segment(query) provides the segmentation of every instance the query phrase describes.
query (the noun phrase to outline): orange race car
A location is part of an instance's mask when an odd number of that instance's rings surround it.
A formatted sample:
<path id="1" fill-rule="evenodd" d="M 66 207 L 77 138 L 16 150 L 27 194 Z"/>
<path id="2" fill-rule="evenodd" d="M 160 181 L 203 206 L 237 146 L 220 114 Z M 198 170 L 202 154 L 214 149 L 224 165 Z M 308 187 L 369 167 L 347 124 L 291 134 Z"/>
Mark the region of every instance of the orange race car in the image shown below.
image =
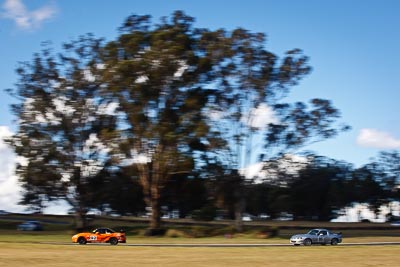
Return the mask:
<path id="1" fill-rule="evenodd" d="M 112 245 L 116 245 L 119 243 L 126 243 L 126 236 L 124 231 L 117 232 L 109 228 L 98 228 L 94 230 L 93 229 L 92 233 L 87 232 L 75 234 L 72 238 L 72 242 L 81 244 L 82 245 L 88 243 L 109 243 Z"/>

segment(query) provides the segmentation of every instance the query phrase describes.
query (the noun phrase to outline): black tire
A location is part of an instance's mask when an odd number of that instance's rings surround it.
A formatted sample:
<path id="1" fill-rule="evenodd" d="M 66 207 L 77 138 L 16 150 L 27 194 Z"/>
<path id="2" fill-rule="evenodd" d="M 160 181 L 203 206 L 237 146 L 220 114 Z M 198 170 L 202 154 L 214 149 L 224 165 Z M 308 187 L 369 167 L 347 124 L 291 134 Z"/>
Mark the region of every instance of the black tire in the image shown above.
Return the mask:
<path id="1" fill-rule="evenodd" d="M 118 239 L 114 237 L 110 239 L 109 242 L 111 245 L 117 245 L 118 243 Z"/>
<path id="2" fill-rule="evenodd" d="M 304 240 L 304 245 L 307 246 L 311 246 L 312 244 L 312 240 L 311 239 L 308 239 Z"/>
<path id="3" fill-rule="evenodd" d="M 80 245 L 85 245 L 87 242 L 87 240 L 83 237 L 79 237 L 78 242 Z"/>
<path id="4" fill-rule="evenodd" d="M 337 245 L 338 243 L 338 239 L 335 238 L 331 240 L 331 245 Z"/>

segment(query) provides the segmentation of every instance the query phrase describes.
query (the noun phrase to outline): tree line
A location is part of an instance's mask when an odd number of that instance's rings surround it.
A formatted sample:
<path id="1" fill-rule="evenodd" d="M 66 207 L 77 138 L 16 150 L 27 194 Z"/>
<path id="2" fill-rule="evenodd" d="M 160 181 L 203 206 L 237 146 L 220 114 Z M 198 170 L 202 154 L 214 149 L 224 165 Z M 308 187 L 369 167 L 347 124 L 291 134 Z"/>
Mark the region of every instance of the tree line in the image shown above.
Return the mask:
<path id="1" fill-rule="evenodd" d="M 157 23 L 153 23 L 150 16 L 131 15 L 125 19 L 116 38 L 110 41 L 87 34 L 65 44 L 59 53 L 48 43 L 29 61 L 21 63 L 17 69 L 18 79 L 15 87 L 7 90 L 17 101 L 11 106 L 18 126 L 17 132 L 7 140 L 17 155 L 24 159 L 15 170 L 24 189 L 22 203 L 40 209 L 49 201 L 62 199 L 68 202 L 84 227 L 87 212 L 92 208 L 102 209 L 109 207 L 120 214 L 135 213 L 148 206 L 151 211 L 149 231 L 156 233 L 161 226 L 162 206 L 178 207 L 182 215 L 203 216 L 217 207 L 222 207 L 235 222 L 238 230 L 242 228 L 242 216 L 245 211 L 253 213 L 264 211 L 273 215 L 286 209 L 296 216 L 317 216 L 321 219 L 328 219 L 331 211 L 323 211 L 323 207 L 312 207 L 307 213 L 299 211 L 312 204 L 305 199 L 292 202 L 309 188 L 303 184 L 314 183 L 321 188 L 314 196 L 328 188 L 340 187 L 339 181 L 347 185 L 351 180 L 331 179 L 338 167 L 320 168 L 323 164 L 316 159 L 296 176 L 289 172 L 283 177 L 276 163 L 283 155 L 293 153 L 310 143 L 322 141 L 350 128 L 340 121 L 340 112 L 329 100 L 317 98 L 304 102 L 290 102 L 287 97 L 300 80 L 311 72 L 308 57 L 299 49 L 288 50 L 281 58 L 267 49 L 265 34 L 252 32 L 242 28 L 231 30 L 220 29 L 214 30 L 194 27 L 194 18 L 176 10 L 170 17 L 164 17 Z M 272 178 L 260 184 L 249 183 L 243 170 L 257 159 Z M 335 197 L 332 190 L 325 198 L 331 199 L 323 205 L 335 207 L 346 201 Z M 365 181 L 365 173 L 360 169 L 357 180 Z M 371 181 L 378 181 L 374 175 Z"/>
<path id="2" fill-rule="evenodd" d="M 291 158 L 284 158 L 289 164 L 277 174 L 271 165 L 271 161 L 264 163 L 268 170 L 260 180 L 248 179 L 242 183 L 234 175 L 223 173 L 215 176 L 215 169 L 202 168 L 199 173 L 193 172 L 189 175 L 173 175 L 165 187 L 160 201 L 163 207 L 161 211 L 166 217 L 174 211 L 178 211 L 177 218 L 190 218 L 197 220 L 235 219 L 235 207 L 238 201 L 236 192 L 240 186 L 244 193 L 243 200 L 245 204 L 244 213 L 252 216 L 253 220 L 282 219 L 328 221 L 346 213 L 346 208 L 359 203 L 366 204 L 376 217 L 380 215 L 382 206 L 386 205 L 390 211 L 386 214 L 386 220 L 391 221 L 398 210 L 392 210 L 391 203 L 400 199 L 399 176 L 400 154 L 396 151 L 381 152 L 378 157 L 366 165 L 356 168 L 349 163 L 315 155 L 307 155 L 301 163 Z M 94 180 L 90 187 L 93 196 L 87 204 L 88 208 L 99 210 L 105 214 L 114 213 L 119 215 L 146 216 L 148 212 L 143 197 L 142 189 L 134 168 L 117 173 L 105 173 Z M 282 158 L 273 161 L 282 164 Z M 299 167 L 295 172 L 287 169 Z M 291 217 L 282 217 L 289 214 Z"/>

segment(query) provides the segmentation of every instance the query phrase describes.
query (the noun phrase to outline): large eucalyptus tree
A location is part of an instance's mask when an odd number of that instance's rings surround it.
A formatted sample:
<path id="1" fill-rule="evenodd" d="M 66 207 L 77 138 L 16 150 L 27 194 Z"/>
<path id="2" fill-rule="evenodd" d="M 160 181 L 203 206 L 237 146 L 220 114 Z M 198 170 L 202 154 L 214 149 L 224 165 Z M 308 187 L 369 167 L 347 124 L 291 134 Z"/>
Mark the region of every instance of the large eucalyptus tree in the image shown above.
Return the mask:
<path id="1" fill-rule="evenodd" d="M 104 53 L 104 61 L 106 68 L 104 80 L 108 87 L 112 101 L 119 103 L 119 110 L 124 114 L 119 138 L 121 157 L 131 159 L 130 164 L 136 166 L 146 201 L 152 212 L 150 229 L 155 230 L 160 228 L 160 201 L 164 187 L 173 175 L 190 173 L 202 157 L 206 148 L 214 147 L 218 139 L 208 124 L 209 118 L 205 112 L 210 99 L 215 97 L 214 84 L 218 76 L 217 69 L 225 56 L 221 51 L 223 39 L 218 40 L 218 32 L 192 28 L 193 19 L 178 11 L 170 18 L 164 18 L 160 24 L 152 25 L 149 16 L 129 16 L 120 29 L 121 35 L 114 41 L 107 44 Z"/>

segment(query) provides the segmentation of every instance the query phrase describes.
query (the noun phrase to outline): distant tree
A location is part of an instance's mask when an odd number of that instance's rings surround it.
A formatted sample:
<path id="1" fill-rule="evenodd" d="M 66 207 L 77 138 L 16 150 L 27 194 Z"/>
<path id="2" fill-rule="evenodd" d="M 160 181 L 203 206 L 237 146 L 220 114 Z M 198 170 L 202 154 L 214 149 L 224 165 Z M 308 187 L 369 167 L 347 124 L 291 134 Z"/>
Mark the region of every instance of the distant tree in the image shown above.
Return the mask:
<path id="1" fill-rule="evenodd" d="M 400 197 L 399 191 L 400 171 L 400 154 L 396 151 L 385 151 L 378 153 L 380 154 L 369 163 L 359 168 L 351 170 L 350 174 L 341 186 L 341 195 L 342 199 L 341 203 L 345 202 L 347 206 L 353 203 L 360 203 L 367 204 L 377 217 L 381 210 L 382 206 L 387 205 L 391 210 L 392 206 L 391 203 L 394 201 L 398 201 Z M 393 211 L 390 211 L 388 218 L 393 217 Z M 339 185 L 337 182 L 335 186 Z"/>
<path id="2" fill-rule="evenodd" d="M 219 216 L 222 217 L 232 219 L 234 218 L 234 208 L 235 198 L 233 189 L 237 186 L 236 181 L 232 179 L 232 170 L 227 168 L 221 162 L 213 160 L 209 160 L 199 171 L 199 177 L 207 181 L 206 186 L 207 190 L 207 194 L 210 202 L 219 210 Z"/>
<path id="3" fill-rule="evenodd" d="M 246 212 L 253 215 L 266 214 L 271 214 L 271 197 L 273 189 L 271 185 L 264 183 L 260 184 L 254 184 L 248 185 L 248 189 L 246 191 Z"/>
<path id="4" fill-rule="evenodd" d="M 300 170 L 298 175 L 289 186 L 291 207 L 290 212 L 294 214 L 294 219 L 311 219 L 325 221 L 331 220 L 336 216 L 338 211 L 350 204 L 349 199 L 344 198 L 347 182 L 352 170 L 349 164 L 347 164 L 323 157 L 317 157 L 310 161 L 304 169 Z"/>
<path id="5" fill-rule="evenodd" d="M 395 151 L 384 151 L 379 154 L 377 159 L 375 159 L 376 164 L 379 174 L 378 180 L 381 184 L 386 192 L 387 197 L 388 199 L 398 201 L 400 198 L 400 151 L 393 150 Z"/>
<path id="6" fill-rule="evenodd" d="M 178 210 L 179 212 L 179 216 L 183 218 L 192 214 L 194 210 L 199 210 L 208 204 L 208 193 L 206 184 L 208 180 L 197 177 L 194 173 L 189 176 L 185 174 L 175 175 L 171 177 L 165 188 L 165 191 L 163 195 L 162 200 L 163 205 L 167 206 L 169 211 Z"/>
<path id="7" fill-rule="evenodd" d="M 95 178 L 90 180 L 88 183 L 89 192 L 87 192 L 88 196 L 88 208 L 97 210 L 103 214 L 107 214 L 111 213 L 123 215 L 139 215 L 145 213 L 145 207 L 141 185 L 139 183 L 136 171 L 128 166 L 119 168 L 115 166 L 109 166 L 110 162 L 107 162 L 102 170 L 97 174 Z"/>
<path id="8" fill-rule="evenodd" d="M 102 187 L 105 194 L 103 198 L 98 202 L 103 204 L 105 204 L 114 212 L 121 215 L 139 215 L 145 213 L 145 206 L 142 187 L 141 187 L 138 176 L 136 170 L 130 167 L 125 167 L 123 168 L 119 168 L 115 171 L 112 171 L 111 174 L 106 176 L 106 179 Z"/>
<path id="9" fill-rule="evenodd" d="M 91 185 L 95 184 L 105 167 L 105 163 L 109 158 L 108 151 L 100 139 L 116 128 L 116 120 L 112 113 L 108 113 L 109 105 L 101 101 L 100 94 L 103 85 L 99 79 L 102 67 L 99 55 L 102 43 L 101 39 L 95 39 L 92 35 L 82 36 L 79 40 L 65 44 L 63 52 L 56 56 L 47 45 L 41 53 L 35 54 L 32 62 L 23 62 L 17 70 L 19 78 L 16 88 L 8 90 L 19 101 L 11 107 L 17 119 L 17 133 L 8 140 L 19 157 L 23 158 L 25 162 L 17 166 L 17 174 L 24 190 L 22 203 L 35 206 L 45 205 L 48 200 L 64 200 L 68 202 L 76 213 L 80 223 L 79 227 L 85 227 L 86 222 L 85 217 L 91 204 L 92 192 Z"/>
<path id="10" fill-rule="evenodd" d="M 386 175 L 383 171 L 382 166 L 375 162 L 373 162 L 354 170 L 353 174 L 353 178 L 352 185 L 356 187 L 353 189 L 354 195 L 354 202 L 363 203 L 368 204 L 369 208 L 374 212 L 375 216 L 378 216 L 380 209 L 382 205 L 388 203 L 392 194 L 391 190 L 387 190 L 387 184 L 384 182 L 388 182 Z"/>
<path id="11" fill-rule="evenodd" d="M 393 215 L 393 205 L 391 205 L 393 201 L 400 201 L 400 150 L 395 151 L 391 151 L 381 152 L 378 158 L 378 165 L 381 166 L 381 172 L 382 176 L 381 179 L 385 193 L 387 199 L 389 204 L 390 212 L 388 216 L 388 220 L 395 218 Z"/>
<path id="12" fill-rule="evenodd" d="M 240 175 L 236 170 L 228 169 L 224 169 L 223 172 L 218 175 L 213 177 L 214 178 L 212 182 L 215 187 L 213 191 L 214 195 L 214 199 L 217 207 L 221 209 L 226 211 L 226 214 L 229 219 L 235 219 L 237 207 L 238 203 L 241 203 L 244 199 L 246 195 L 239 195 L 238 192 L 240 186 L 245 186 Z M 239 192 L 244 194 L 244 190 Z"/>

